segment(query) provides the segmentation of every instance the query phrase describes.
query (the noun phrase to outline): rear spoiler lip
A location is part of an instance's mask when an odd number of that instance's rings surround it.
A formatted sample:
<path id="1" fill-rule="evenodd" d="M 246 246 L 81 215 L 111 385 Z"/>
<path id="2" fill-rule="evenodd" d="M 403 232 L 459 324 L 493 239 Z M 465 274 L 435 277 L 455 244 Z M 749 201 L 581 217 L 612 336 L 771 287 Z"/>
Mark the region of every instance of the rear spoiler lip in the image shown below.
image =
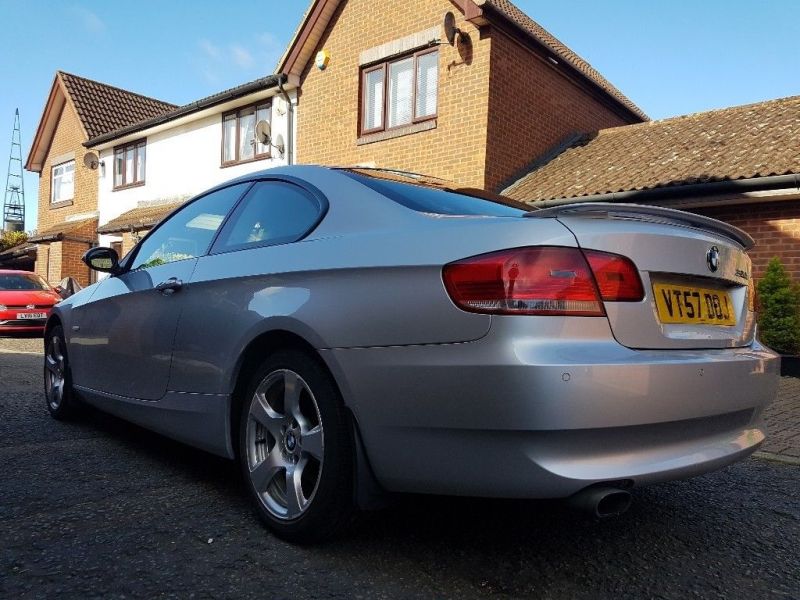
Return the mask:
<path id="1" fill-rule="evenodd" d="M 527 212 L 522 216 L 533 218 L 556 218 L 562 216 L 581 216 L 599 218 L 606 218 L 616 216 L 634 219 L 638 216 L 643 221 L 676 225 L 698 229 L 714 233 L 734 241 L 747 250 L 755 247 L 755 241 L 751 236 L 739 228 L 709 217 L 674 209 L 646 205 L 615 203 L 586 202 L 584 203 L 566 204 Z"/>

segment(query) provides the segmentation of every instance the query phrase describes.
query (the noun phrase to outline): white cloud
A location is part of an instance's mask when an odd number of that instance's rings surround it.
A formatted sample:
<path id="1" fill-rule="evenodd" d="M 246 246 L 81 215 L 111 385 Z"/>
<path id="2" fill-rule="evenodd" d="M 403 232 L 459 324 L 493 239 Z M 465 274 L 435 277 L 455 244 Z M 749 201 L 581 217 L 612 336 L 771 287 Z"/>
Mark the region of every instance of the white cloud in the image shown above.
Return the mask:
<path id="1" fill-rule="evenodd" d="M 198 43 L 199 47 L 205 54 L 209 58 L 215 60 L 219 60 L 221 53 L 219 47 L 215 45 L 207 39 L 201 39 Z"/>
<path id="2" fill-rule="evenodd" d="M 265 76 L 272 73 L 275 66 L 284 49 L 281 41 L 272 33 L 264 32 L 236 40 L 226 40 L 202 38 L 197 41 L 198 51 L 191 55 L 190 59 L 197 73 L 208 83 L 215 86 L 228 84 L 237 85 L 247 80 Z"/>
<path id="3" fill-rule="evenodd" d="M 86 30 L 92 33 L 99 34 L 105 32 L 107 28 L 106 23 L 95 13 L 87 8 L 79 6 L 74 6 L 73 10 L 82 22 Z"/>
<path id="4" fill-rule="evenodd" d="M 253 66 L 255 61 L 251 53 L 241 45 L 237 44 L 233 44 L 230 49 L 233 62 L 242 69 L 248 69 Z"/>

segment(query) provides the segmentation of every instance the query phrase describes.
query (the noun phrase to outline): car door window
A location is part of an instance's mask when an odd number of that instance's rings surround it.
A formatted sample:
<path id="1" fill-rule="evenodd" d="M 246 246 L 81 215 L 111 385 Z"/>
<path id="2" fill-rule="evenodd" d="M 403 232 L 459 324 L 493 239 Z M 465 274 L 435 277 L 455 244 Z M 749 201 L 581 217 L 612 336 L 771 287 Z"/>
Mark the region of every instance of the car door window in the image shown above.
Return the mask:
<path id="1" fill-rule="evenodd" d="M 142 242 L 133 261 L 131 269 L 144 269 L 172 262 L 200 256 L 206 252 L 214 236 L 228 213 L 251 183 L 247 182 L 227 187 L 208 194 L 190 203 L 163 223 Z"/>
<path id="2" fill-rule="evenodd" d="M 274 245 L 295 241 L 305 236 L 319 221 L 323 208 L 319 200 L 304 189 L 291 183 L 279 181 L 267 181 L 257 183 L 238 206 L 221 233 L 214 247 L 214 253 L 254 246 Z"/>

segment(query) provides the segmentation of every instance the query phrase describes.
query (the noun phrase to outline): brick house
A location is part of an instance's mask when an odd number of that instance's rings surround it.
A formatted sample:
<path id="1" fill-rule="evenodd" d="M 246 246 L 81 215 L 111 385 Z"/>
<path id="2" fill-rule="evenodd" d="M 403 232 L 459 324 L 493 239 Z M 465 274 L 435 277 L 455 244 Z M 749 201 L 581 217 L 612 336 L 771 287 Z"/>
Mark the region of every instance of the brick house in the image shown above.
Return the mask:
<path id="1" fill-rule="evenodd" d="M 361 164 L 410 170 L 447 178 L 475 188 L 500 189 L 566 135 L 640 122 L 648 118 L 600 74 L 507 0 L 419 0 L 403 3 L 380 0 L 313 0 L 277 69 L 287 76 L 288 84 L 299 88 L 297 127 L 297 162 L 337 165 Z M 447 12 L 452 12 L 459 32 L 451 46 L 442 25 Z"/>
<path id="2" fill-rule="evenodd" d="M 800 280 L 800 109 L 799 96 L 638 124 L 601 130 L 565 139 L 531 167 L 530 172 L 505 189 L 504 193 L 517 199 L 543 206 L 584 201 L 624 202 L 657 205 L 687 210 L 714 217 L 742 228 L 754 238 L 757 245 L 750 253 L 755 279 L 761 276 L 770 258 L 779 256 L 795 280 Z"/>
<path id="3" fill-rule="evenodd" d="M 126 125 L 174 109 L 173 105 L 94 81 L 59 71 L 55 76 L 25 165 L 25 169 L 39 174 L 38 215 L 38 228 L 28 241 L 37 244 L 35 271 L 54 285 L 67 276 L 72 276 L 83 285 L 88 285 L 91 277 L 89 269 L 79 260 L 86 249 L 95 243 L 98 218 L 98 169 L 87 166 L 84 161 L 87 151 L 83 144 L 90 138 Z"/>

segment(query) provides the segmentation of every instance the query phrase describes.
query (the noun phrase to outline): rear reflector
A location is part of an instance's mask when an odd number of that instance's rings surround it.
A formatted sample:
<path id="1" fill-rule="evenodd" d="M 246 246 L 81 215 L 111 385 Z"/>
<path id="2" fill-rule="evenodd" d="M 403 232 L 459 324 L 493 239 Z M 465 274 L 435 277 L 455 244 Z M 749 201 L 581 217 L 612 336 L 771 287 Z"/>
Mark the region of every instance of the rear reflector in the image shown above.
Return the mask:
<path id="1" fill-rule="evenodd" d="M 635 267 L 627 258 L 599 252 L 587 252 L 586 258 L 580 249 L 560 247 L 526 247 L 495 252 L 466 259 L 445 265 L 443 275 L 445 287 L 455 304 L 466 311 L 498 314 L 600 316 L 605 314 L 601 299 L 608 301 L 620 300 L 624 301 L 641 300 L 643 296 L 642 285 Z M 603 283 L 598 286 L 595 276 Z"/>

